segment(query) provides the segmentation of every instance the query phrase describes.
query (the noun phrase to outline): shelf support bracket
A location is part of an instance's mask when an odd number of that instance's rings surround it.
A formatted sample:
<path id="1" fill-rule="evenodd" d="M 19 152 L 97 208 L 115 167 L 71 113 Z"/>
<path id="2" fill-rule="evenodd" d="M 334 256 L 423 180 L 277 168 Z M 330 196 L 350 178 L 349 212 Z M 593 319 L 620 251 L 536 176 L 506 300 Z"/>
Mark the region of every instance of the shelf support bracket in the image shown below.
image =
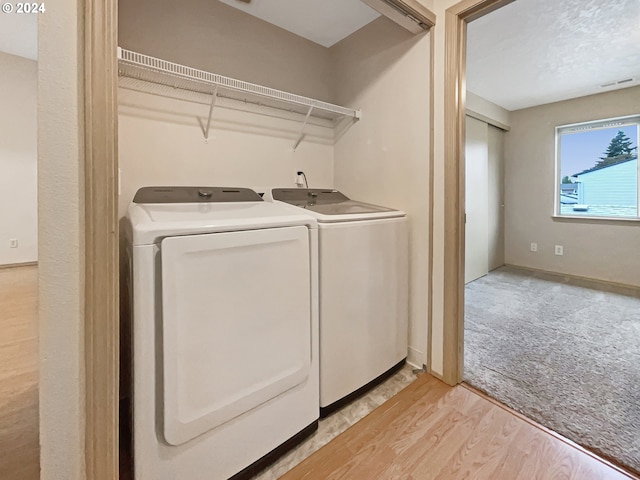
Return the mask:
<path id="1" fill-rule="evenodd" d="M 293 150 L 295 151 L 304 136 L 304 132 L 308 123 L 309 118 L 313 110 L 314 106 L 310 106 L 302 125 L 297 139 L 295 143 L 294 142 Z"/>
<path id="2" fill-rule="evenodd" d="M 211 104 L 209 111 L 208 118 L 204 135 L 206 141 L 208 138 L 211 121 L 213 111 L 216 103 L 217 97 L 218 86 L 216 85 L 214 88 L 212 95 L 212 99 Z"/>

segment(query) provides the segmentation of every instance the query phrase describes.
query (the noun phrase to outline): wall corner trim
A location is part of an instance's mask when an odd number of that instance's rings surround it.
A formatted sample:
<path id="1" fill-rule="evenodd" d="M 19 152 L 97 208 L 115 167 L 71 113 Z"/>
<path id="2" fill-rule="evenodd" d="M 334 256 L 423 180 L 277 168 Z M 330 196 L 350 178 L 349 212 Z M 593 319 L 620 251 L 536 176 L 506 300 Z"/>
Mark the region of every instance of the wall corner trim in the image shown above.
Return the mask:
<path id="1" fill-rule="evenodd" d="M 496 127 L 508 133 L 511 129 L 511 127 L 505 124 L 480 113 L 474 111 L 466 107 L 466 115 L 488 124 Z"/>
<path id="2" fill-rule="evenodd" d="M 85 13 L 84 26 L 84 75 L 85 169 L 84 173 L 85 209 L 85 319 L 84 331 L 85 345 L 85 458 L 86 478 L 93 480 L 113 480 L 119 477 L 118 447 L 119 367 L 119 340 L 117 178 L 117 0 L 95 2 L 86 0 L 84 4 Z"/>
<path id="3" fill-rule="evenodd" d="M 468 22 L 481 17 L 515 0 L 463 0 L 445 10 L 444 106 L 444 218 L 443 321 L 443 367 L 442 380 L 452 386 L 462 381 L 464 346 L 464 253 L 465 237 L 464 222 L 465 180 L 463 147 L 465 135 L 466 87 L 466 27 Z"/>

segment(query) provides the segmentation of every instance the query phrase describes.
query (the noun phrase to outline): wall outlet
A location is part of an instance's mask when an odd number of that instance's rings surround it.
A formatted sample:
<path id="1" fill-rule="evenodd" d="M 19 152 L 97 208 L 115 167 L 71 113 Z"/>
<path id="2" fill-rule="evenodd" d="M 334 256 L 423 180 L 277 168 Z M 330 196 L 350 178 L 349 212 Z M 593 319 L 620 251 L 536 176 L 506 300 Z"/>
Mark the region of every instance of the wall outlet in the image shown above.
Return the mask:
<path id="1" fill-rule="evenodd" d="M 555 245 L 555 255 L 560 256 L 564 255 L 563 254 L 563 246 L 561 245 Z"/>
<path id="2" fill-rule="evenodd" d="M 530 246 L 531 253 L 532 252 L 537 252 L 538 248 L 537 243 L 533 242 L 532 242 Z"/>
<path id="3" fill-rule="evenodd" d="M 17 248 L 18 246 L 18 240 L 14 238 L 9 240 L 9 247 L 12 248 Z"/>

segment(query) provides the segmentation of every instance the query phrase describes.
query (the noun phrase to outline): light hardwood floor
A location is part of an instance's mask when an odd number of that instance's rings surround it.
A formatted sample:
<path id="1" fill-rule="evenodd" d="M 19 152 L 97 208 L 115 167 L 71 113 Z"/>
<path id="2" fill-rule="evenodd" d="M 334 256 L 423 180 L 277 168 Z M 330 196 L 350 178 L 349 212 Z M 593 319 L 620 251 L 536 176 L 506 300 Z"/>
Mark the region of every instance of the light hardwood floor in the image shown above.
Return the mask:
<path id="1" fill-rule="evenodd" d="M 548 479 L 603 480 L 627 480 L 636 478 L 613 467 L 591 454 L 538 426 L 464 385 L 450 387 L 427 374 L 423 374 L 412 384 L 284 475 L 280 480 L 335 480 L 339 479 L 352 480 L 426 480 L 430 479 L 453 480 L 544 480 Z"/>
<path id="2" fill-rule="evenodd" d="M 22 266 L 20 267 L 0 268 L 0 480 L 37 480 L 39 476 L 38 396 L 38 336 L 37 293 L 37 266 Z"/>

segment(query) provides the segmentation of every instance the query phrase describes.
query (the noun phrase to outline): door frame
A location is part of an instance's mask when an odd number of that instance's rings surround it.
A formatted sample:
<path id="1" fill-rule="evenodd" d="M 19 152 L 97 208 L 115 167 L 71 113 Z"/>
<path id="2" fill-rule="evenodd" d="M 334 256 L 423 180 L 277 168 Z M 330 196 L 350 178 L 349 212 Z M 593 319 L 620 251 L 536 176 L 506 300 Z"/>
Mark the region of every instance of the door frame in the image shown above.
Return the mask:
<path id="1" fill-rule="evenodd" d="M 466 53 L 467 23 L 479 18 L 516 0 L 464 0 L 447 9 L 445 13 L 444 116 L 444 282 L 443 315 L 443 372 L 442 379 L 452 385 L 462 382 L 464 360 L 464 251 L 465 241 L 464 218 L 465 186 L 464 156 L 466 93 Z"/>
<path id="2" fill-rule="evenodd" d="M 85 478 L 93 480 L 113 480 L 119 478 L 119 446 L 118 442 L 119 418 L 119 329 L 118 190 L 117 121 L 117 0 L 84 0 L 78 7 L 84 6 L 84 148 L 84 238 L 85 244 L 84 303 L 85 433 Z"/>
<path id="3" fill-rule="evenodd" d="M 118 477 L 118 384 L 119 380 L 118 259 L 118 233 L 117 210 L 118 199 L 117 118 L 117 0 L 95 2 L 85 0 L 85 9 L 85 220 L 86 259 L 85 266 L 85 372 L 86 388 L 85 457 L 87 477 L 96 480 L 111 480 Z M 462 378 L 463 356 L 464 286 L 464 190 L 464 155 L 463 150 L 466 83 L 466 24 L 515 0 L 463 0 L 445 11 L 445 71 L 444 94 L 445 109 L 444 170 L 444 224 L 445 238 L 444 261 L 444 319 L 444 366 L 443 379 L 449 383 L 459 383 Z"/>
<path id="4" fill-rule="evenodd" d="M 119 377 L 118 278 L 118 235 L 117 206 L 118 202 L 117 115 L 117 0 L 87 1 L 85 5 L 85 215 L 86 238 L 85 301 L 86 428 L 85 458 L 88 472 L 96 480 L 117 478 L 118 440 L 118 381 Z M 443 379 L 452 385 L 462 380 L 464 337 L 464 141 L 464 121 L 466 97 L 466 24 L 515 0 L 463 0 L 446 10 L 445 16 L 444 151 L 445 166 L 444 171 L 444 318 Z"/>
<path id="5" fill-rule="evenodd" d="M 117 62 L 118 30 L 117 0 L 104 0 L 100 2 L 89 0 L 78 0 L 79 7 L 84 8 L 84 127 L 85 136 L 84 189 L 85 195 L 84 222 L 85 236 L 84 302 L 85 430 L 85 478 L 93 480 L 113 480 L 119 478 L 119 257 L 118 199 L 119 193 L 117 84 L 118 66 Z M 435 24 L 435 15 L 417 0 L 402 0 L 425 17 L 424 23 L 430 27 Z M 433 134 L 431 129 L 431 140 L 430 182 L 433 187 Z M 433 204 L 431 200 L 430 215 L 430 227 L 431 231 Z M 431 59 L 431 75 L 433 78 L 433 53 Z M 433 85 L 430 96 L 433 101 Z M 430 114 L 433 120 L 433 106 Z"/>
<path id="6" fill-rule="evenodd" d="M 118 201 L 117 116 L 117 0 L 94 2 L 87 0 L 85 4 L 85 234 L 86 246 L 85 291 L 85 372 L 86 390 L 85 457 L 87 477 L 96 480 L 110 480 L 118 478 L 118 399 L 119 365 L 118 232 L 117 211 Z M 453 384 L 461 382 L 463 364 L 464 286 L 464 126 L 466 87 L 466 24 L 515 0 L 463 0 L 446 10 L 445 18 L 444 147 L 444 246 L 444 319 L 444 380 Z"/>

